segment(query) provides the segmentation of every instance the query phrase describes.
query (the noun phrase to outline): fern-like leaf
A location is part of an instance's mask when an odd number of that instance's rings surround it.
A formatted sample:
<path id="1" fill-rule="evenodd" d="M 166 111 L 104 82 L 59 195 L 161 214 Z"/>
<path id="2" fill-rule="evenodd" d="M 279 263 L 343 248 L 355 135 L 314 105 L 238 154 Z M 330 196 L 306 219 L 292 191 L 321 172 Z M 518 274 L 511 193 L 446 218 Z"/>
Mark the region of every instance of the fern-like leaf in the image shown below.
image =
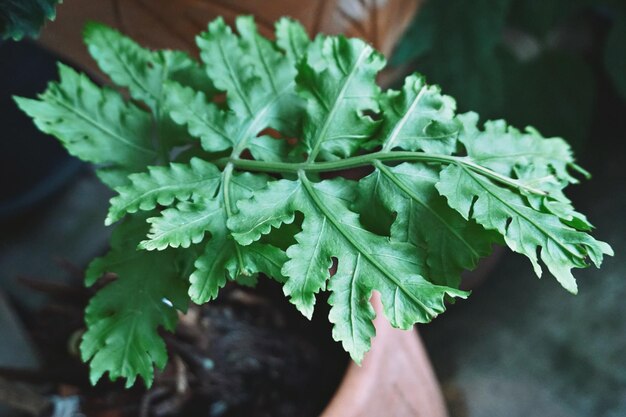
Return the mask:
<path id="1" fill-rule="evenodd" d="M 401 90 L 381 91 L 374 81 L 385 63 L 381 55 L 361 40 L 319 35 L 311 42 L 302 26 L 287 18 L 277 22 L 275 41 L 261 37 L 251 17 L 237 18 L 234 31 L 220 18 L 210 23 L 207 31 L 197 36 L 201 63 L 178 51 L 148 51 L 114 30 L 95 24 L 86 29 L 86 43 L 104 72 L 130 94 L 130 100 L 106 88 L 101 89 L 71 69 L 61 66 L 61 82 L 51 84 L 39 100 L 17 99 L 21 108 L 34 118 L 40 129 L 59 138 L 74 156 L 101 164 L 97 175 L 116 190 L 106 223 L 121 221 L 112 237 L 110 253 L 91 262 L 85 279 L 90 286 L 105 272 L 116 273 L 117 279 L 97 293 L 87 310 L 87 330 L 81 347 L 84 360 L 91 360 L 93 382 L 108 370 L 110 378 L 124 377 L 131 385 L 138 374 L 151 383 L 154 364 L 162 368 L 167 354 L 157 329 L 173 329 L 177 309 L 184 310 L 188 298 L 199 304 L 214 299 L 229 281 L 251 286 L 264 274 L 282 283 L 285 294 L 302 314 L 311 318 L 319 291 L 330 291 L 332 332 L 356 361 L 362 361 L 375 333 L 370 296 L 380 292 L 384 314 L 393 326 L 404 329 L 429 321 L 445 310 L 447 301 L 468 296 L 459 289 L 461 271 L 473 268 L 499 242 L 528 257 L 539 275 L 540 259 L 568 291 L 577 291 L 571 268 L 587 267 L 587 259 L 599 266 L 610 247 L 587 234 L 593 227 L 565 196 L 565 187 L 577 181 L 573 173 L 586 173 L 575 164 L 569 146 L 559 138 L 545 139 L 531 127 L 521 132 L 498 120 L 480 125 L 475 114 L 456 115 L 454 100 L 416 74 L 408 76 Z M 347 170 L 347 177 L 360 176 L 352 168 L 370 169 L 357 180 L 331 178 L 333 172 Z"/>
<path id="2" fill-rule="evenodd" d="M 326 288 L 333 257 L 339 258 L 337 272 L 332 278 L 339 292 L 351 288 L 352 298 L 342 294 L 335 294 L 333 309 L 350 312 L 348 316 L 331 310 L 331 317 L 342 317 L 335 324 L 334 335 L 358 363 L 369 348 L 369 338 L 372 334 L 370 321 L 372 315 L 368 300 L 373 289 L 381 293 L 385 314 L 393 326 L 405 329 L 418 322 L 427 322 L 445 310 L 444 296 L 465 297 L 465 293 L 448 287 L 435 285 L 423 277 L 423 255 L 411 245 L 400 242 L 393 242 L 365 230 L 358 220 L 358 216 L 345 207 L 352 200 L 350 184 L 337 180 L 314 183 L 301 174 L 298 181 L 283 180 L 271 183 L 267 189 L 257 192 L 253 199 L 239 203 L 240 213 L 229 222 L 234 236 L 241 244 L 247 245 L 284 223 L 292 222 L 297 211 L 305 214 L 301 232 L 295 236 L 298 243 L 287 249 L 288 262 L 283 266 L 282 273 L 288 277 L 284 289 L 298 309 L 308 317 L 312 316 L 315 293 Z"/>
<path id="3" fill-rule="evenodd" d="M 150 115 L 131 103 L 125 102 L 120 94 L 107 88 L 99 88 L 85 76 L 62 64 L 59 64 L 60 82 L 50 83 L 45 93 L 41 94 L 38 100 L 15 98 L 19 107 L 34 120 L 39 129 L 58 138 L 70 153 L 86 161 L 97 163 L 114 163 L 134 168 L 141 168 L 153 161 L 156 155 L 151 139 L 152 124 L 150 120 Z"/>
<path id="4" fill-rule="evenodd" d="M 165 345 L 158 333 L 160 327 L 172 332 L 177 321 L 177 310 L 186 310 L 188 301 L 186 293 L 187 283 L 180 276 L 180 253 L 171 250 L 166 253 L 157 254 L 136 249 L 137 240 L 146 229 L 141 219 L 133 219 L 119 226 L 114 233 L 112 250 L 104 257 L 96 259 L 88 269 L 92 279 L 104 272 L 114 273 L 117 278 L 102 289 L 91 300 L 85 312 L 86 330 L 80 346 L 83 361 L 91 360 L 90 378 L 94 385 L 107 371 L 110 379 L 125 378 L 127 388 L 134 384 L 137 374 L 143 378 L 147 386 L 151 385 L 154 375 L 154 365 L 162 369 L 168 360 Z"/>

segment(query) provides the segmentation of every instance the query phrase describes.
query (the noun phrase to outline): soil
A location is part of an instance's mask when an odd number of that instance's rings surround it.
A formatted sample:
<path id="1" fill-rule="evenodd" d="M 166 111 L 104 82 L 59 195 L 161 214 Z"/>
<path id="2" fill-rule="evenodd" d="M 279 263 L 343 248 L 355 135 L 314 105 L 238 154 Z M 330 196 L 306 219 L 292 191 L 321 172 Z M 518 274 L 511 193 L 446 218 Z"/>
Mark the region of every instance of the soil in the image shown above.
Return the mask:
<path id="1" fill-rule="evenodd" d="M 320 414 L 336 389 L 345 371 L 348 360 L 340 345 L 331 340 L 325 300 L 319 300 L 314 319 L 310 322 L 299 314 L 286 300 L 279 285 L 261 278 L 255 290 L 234 285 L 224 288 L 218 300 L 200 307 L 194 306 L 181 319 L 175 334 L 164 333 L 170 359 L 164 371 L 157 373 L 153 386 L 147 391 L 139 382 L 131 390 L 124 389 L 122 382 L 113 383 L 103 379 L 94 388 L 89 384 L 87 366 L 78 359 L 77 346 L 84 327 L 82 313 L 91 293 L 79 283 L 74 286 L 61 286 L 33 280 L 25 281 L 29 286 L 49 294 L 50 302 L 38 313 L 22 312 L 22 316 L 43 359 L 44 367 L 38 373 L 0 369 L 0 378 L 26 383 L 34 387 L 48 399 L 58 401 L 59 397 L 77 399 L 81 414 L 90 417 L 154 416 L 263 417 L 314 417 Z"/>

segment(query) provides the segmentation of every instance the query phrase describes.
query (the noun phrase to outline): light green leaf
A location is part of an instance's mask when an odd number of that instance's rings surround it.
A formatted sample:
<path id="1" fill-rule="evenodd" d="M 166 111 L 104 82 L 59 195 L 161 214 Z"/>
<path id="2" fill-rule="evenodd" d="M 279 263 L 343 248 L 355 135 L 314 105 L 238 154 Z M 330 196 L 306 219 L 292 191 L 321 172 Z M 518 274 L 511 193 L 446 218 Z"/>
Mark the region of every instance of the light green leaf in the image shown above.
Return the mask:
<path id="1" fill-rule="evenodd" d="M 52 135 L 61 141 L 70 153 L 86 161 L 98 163 L 116 163 L 128 168 L 142 168 L 151 163 L 156 157 L 151 138 L 152 124 L 149 114 L 130 103 L 125 103 L 120 94 L 107 88 L 99 88 L 85 76 L 62 64 L 59 64 L 60 81 L 50 83 L 46 91 L 36 100 L 17 97 L 15 99 L 20 109 L 30 116 L 41 131 Z"/>
<path id="2" fill-rule="evenodd" d="M 393 326 L 405 329 L 418 322 L 427 322 L 445 310 L 444 296 L 465 297 L 465 293 L 448 287 L 434 285 L 423 278 L 423 254 L 410 244 L 392 241 L 365 230 L 360 223 L 356 214 L 348 210 L 352 194 L 350 183 L 336 179 L 314 184 L 301 174 L 298 181 L 281 180 L 268 184 L 268 188 L 256 192 L 252 199 L 238 203 L 240 212 L 227 223 L 238 243 L 247 245 L 284 223 L 293 222 L 296 211 L 304 213 L 302 231 L 295 236 L 298 243 L 287 249 L 288 261 L 281 271 L 288 278 L 283 289 L 299 310 L 309 318 L 312 314 L 316 293 L 325 288 L 328 280 L 339 280 L 335 287 L 339 291 L 344 291 L 346 287 L 354 289 L 352 295 L 338 294 L 333 297 L 335 312 L 330 315 L 338 319 L 333 334 L 359 363 L 370 344 L 371 325 L 367 319 L 372 317 L 371 308 L 364 299 L 375 289 L 381 293 L 385 313 Z M 334 256 L 338 259 L 337 274 L 331 278 L 329 271 Z M 350 311 L 350 316 L 343 316 L 341 311 Z"/>
<path id="3" fill-rule="evenodd" d="M 562 138 L 543 138 L 535 129 L 528 127 L 524 133 L 506 124 L 504 120 L 491 121 L 484 123 L 484 130 L 480 130 L 477 125 L 478 115 L 473 112 L 458 116 L 463 123 L 463 130 L 459 140 L 464 144 L 470 159 L 474 162 L 504 175 L 513 176 L 518 166 L 532 166 L 538 171 L 535 175 L 554 176 L 556 180 L 565 184 L 579 182 L 569 174 L 570 167 L 574 162 L 570 146 Z"/>
<path id="4" fill-rule="evenodd" d="M 395 167 L 389 167 L 378 163 L 374 172 L 359 182 L 357 209 L 364 216 L 371 215 L 370 223 L 379 222 L 381 214 L 370 209 L 381 203 L 388 213 L 396 213 L 396 218 L 391 227 L 391 238 L 397 241 L 410 243 L 424 252 L 426 260 L 423 275 L 430 281 L 440 285 L 447 285 L 454 288 L 459 286 L 462 271 L 475 269 L 480 258 L 489 255 L 496 240 L 492 233 L 486 231 L 474 222 L 465 220 L 461 215 L 447 205 L 446 200 L 437 192 L 435 185 L 439 179 L 438 169 L 422 164 L 409 164 L 405 163 Z"/>
<path id="5" fill-rule="evenodd" d="M 109 270 L 118 274 L 118 279 L 101 290 L 92 299 L 86 310 L 87 331 L 83 337 L 81 345 L 82 360 L 91 362 L 90 380 L 94 385 L 107 370 L 110 379 L 125 378 L 127 387 L 133 386 L 137 375 L 141 376 L 149 387 L 153 381 L 153 363 L 162 370 L 167 360 L 167 354 L 164 343 L 156 331 L 160 327 L 173 332 L 177 319 L 176 309 L 172 305 L 180 309 L 185 309 L 187 305 L 178 303 L 186 295 L 186 284 L 179 276 L 179 272 L 172 268 L 174 260 L 171 256 L 160 255 L 143 251 L 136 253 L 134 257 L 120 260 Z"/>
<path id="6" fill-rule="evenodd" d="M 198 304 L 214 299 L 228 281 L 251 286 L 264 274 L 282 283 L 285 294 L 305 316 L 312 317 L 318 293 L 328 289 L 333 336 L 360 362 L 374 336 L 372 292 L 380 293 L 384 314 L 393 326 L 404 329 L 429 321 L 445 310 L 445 303 L 468 295 L 458 289 L 460 271 L 470 269 L 500 241 L 530 258 L 538 273 L 540 258 L 567 289 L 576 291 L 571 268 L 587 266 L 587 257 L 597 266 L 612 249 L 583 232 L 592 227 L 564 195 L 564 188 L 575 180 L 573 172 L 586 173 L 574 163 L 569 147 L 560 139 L 545 139 L 533 129 L 518 131 L 497 120 L 479 128 L 477 115 L 455 115 L 455 102 L 416 74 L 408 77 L 402 90 L 381 92 L 375 81 L 385 59 L 363 41 L 323 35 L 310 42 L 302 26 L 286 18 L 276 24 L 276 42 L 260 36 L 251 17 L 236 19 L 237 34 L 219 18 L 197 39 L 203 63 L 197 63 L 181 52 L 146 50 L 112 29 L 91 25 L 86 32 L 91 52 L 114 81 L 131 94 L 130 103 L 109 89 L 100 89 L 67 67 L 61 67 L 61 83 L 52 84 L 40 100 L 17 99 L 43 132 L 55 134 L 75 156 L 101 164 L 96 173 L 119 194 L 112 199 L 107 224 L 125 218 L 113 233 L 110 253 L 91 262 L 85 278 L 89 286 L 107 271 L 119 277 L 95 296 L 87 311 L 87 331 L 81 348 L 84 360 L 90 360 L 94 383 L 106 372 L 132 384 L 138 374 L 151 384 L 154 364 L 162 368 L 167 357 L 158 329 L 173 329 L 177 309 L 184 309 L 189 298 Z M 471 74 L 463 80 L 463 88 L 473 85 Z M 131 102 L 140 100 L 149 113 Z"/>
<path id="7" fill-rule="evenodd" d="M 216 104 L 210 102 L 202 91 L 196 91 L 176 83 L 169 83 L 166 88 L 166 95 L 172 119 L 180 125 L 186 125 L 189 132 L 192 136 L 200 138 L 203 149 L 209 152 L 218 152 L 231 148 L 236 137 L 236 132 L 231 128 L 239 123 L 234 114 L 219 109 Z"/>
<path id="8" fill-rule="evenodd" d="M 88 274 L 99 275 L 103 272 L 116 273 L 117 279 L 100 290 L 90 301 L 85 314 L 87 329 L 80 346 L 82 359 L 90 362 L 90 379 L 94 385 L 107 371 L 111 380 L 125 377 L 127 388 L 134 384 L 137 374 L 143 378 L 147 386 L 151 385 L 154 375 L 153 365 L 162 369 L 167 361 L 165 345 L 158 333 L 160 327 L 172 332 L 177 321 L 177 310 L 186 310 L 188 299 L 186 295 L 187 284 L 180 277 L 180 254 L 171 250 L 166 253 L 154 253 L 136 250 L 137 239 L 145 229 L 145 224 L 139 218 L 121 225 L 114 233 L 111 252 L 91 264 Z"/>
<path id="9" fill-rule="evenodd" d="M 214 165 L 197 158 L 192 158 L 189 164 L 171 163 L 168 167 L 152 166 L 148 167 L 148 172 L 129 175 L 129 184 L 117 188 L 118 196 L 112 198 L 108 215 L 105 223 L 109 225 L 120 219 L 125 213 L 133 213 L 139 210 L 153 210 L 157 204 L 166 206 L 171 204 L 176 200 L 180 201 L 214 195 L 220 183 L 221 175 L 219 171 Z"/>
<path id="10" fill-rule="evenodd" d="M 310 41 L 305 28 L 298 22 L 288 18 L 281 18 L 276 24 L 276 43 L 285 52 L 292 63 L 297 63 L 305 54 Z"/>
<path id="11" fill-rule="evenodd" d="M 255 148 L 254 141 L 258 134 L 268 128 L 275 129 L 288 137 L 294 134 L 300 123 L 303 101 L 296 95 L 294 78 L 296 73 L 292 56 L 281 52 L 275 45 L 259 35 L 252 19 L 240 16 L 237 20 L 237 27 L 241 36 L 236 36 L 223 20 L 218 18 L 209 25 L 209 30 L 198 37 L 197 42 L 201 50 L 201 57 L 207 65 L 206 70 L 217 87 L 228 92 L 227 97 L 228 104 L 235 114 L 222 114 L 212 106 L 207 105 L 202 96 L 196 96 L 191 107 L 172 105 L 174 119 L 181 123 L 187 124 L 192 135 L 202 138 L 203 147 L 210 151 L 223 149 L 229 141 L 234 154 L 238 156 L 248 147 Z M 285 154 L 263 153 L 256 152 L 258 156 L 274 160 L 282 158 Z M 285 147 L 274 147 L 274 152 L 285 152 Z M 188 96 L 190 92 L 178 91 Z M 297 41 L 302 47 L 302 38 Z"/>
<path id="12" fill-rule="evenodd" d="M 306 114 L 302 135 L 309 162 L 315 161 L 319 157 L 326 160 L 331 160 L 352 155 L 365 143 L 369 142 L 379 124 L 365 112 L 379 112 L 379 105 L 376 99 L 380 91 L 374 81 L 378 72 L 382 69 L 385 63 L 383 56 L 363 41 L 356 39 L 347 39 L 340 36 L 326 38 L 321 41 L 311 44 L 308 60 L 298 64 L 298 91 L 307 101 Z M 317 56 L 323 61 L 318 62 Z"/>
<path id="13" fill-rule="evenodd" d="M 454 117 L 456 105 L 453 98 L 441 94 L 438 86 L 430 86 L 426 84 L 424 78 L 417 73 L 406 78 L 402 91 L 389 90 L 381 96 L 381 108 L 385 116 L 378 136 L 383 146 L 383 150 L 390 150 L 397 148 L 413 151 L 419 150 L 443 154 L 451 154 L 456 151 L 457 139 L 460 128 L 459 123 Z"/>
<path id="14" fill-rule="evenodd" d="M 529 258 L 537 275 L 541 276 L 541 268 L 538 262 L 539 257 L 564 288 L 573 293 L 577 293 L 577 284 L 571 272 L 571 268 L 583 268 L 587 266 L 587 256 L 599 268 L 604 254 L 612 255 L 612 251 L 606 243 L 597 241 L 587 234 L 576 230 L 562 223 L 558 217 L 553 214 L 543 213 L 532 208 L 523 196 L 494 184 L 488 179 L 463 167 L 451 165 L 442 171 L 437 188 L 448 200 L 449 205 L 458 211 L 466 219 L 472 218 L 487 229 L 498 231 L 504 238 L 505 242 L 513 251 L 523 254 Z"/>
<path id="15" fill-rule="evenodd" d="M 162 105 L 163 84 L 167 80 L 172 80 L 185 84 L 189 84 L 197 88 L 201 86 L 209 91 L 212 91 L 210 81 L 197 62 L 181 51 L 154 51 L 141 47 L 131 39 L 123 35 L 116 30 L 102 24 L 91 22 L 84 29 L 84 39 L 90 53 L 102 71 L 109 75 L 117 85 L 128 88 L 132 97 L 137 100 L 145 102 L 157 116 Z"/>
<path id="16" fill-rule="evenodd" d="M 204 241 L 204 250 L 195 263 L 195 269 L 190 278 L 191 285 L 189 295 L 195 303 L 204 303 L 216 297 L 218 289 L 224 286 L 228 279 L 247 282 L 253 276 L 259 273 L 265 273 L 281 281 L 282 277 L 280 269 L 286 258 L 283 251 L 272 246 L 258 243 L 244 247 L 240 246 L 231 236 L 226 226 L 227 219 L 233 215 L 224 191 L 225 183 L 221 183 L 220 188 L 192 203 L 183 202 L 174 207 L 162 211 L 160 216 L 148 219 L 151 227 L 146 239 L 141 243 L 140 247 L 149 250 L 163 250 L 169 247 L 178 248 L 186 248 Z M 249 198 L 257 191 L 266 186 L 268 177 L 246 173 L 233 176 L 229 183 L 229 197 L 235 201 Z M 205 233 L 210 236 L 205 239 Z"/>
<path id="17" fill-rule="evenodd" d="M 482 131 L 478 127 L 478 114 L 468 113 L 458 116 L 464 125 L 459 139 L 465 146 L 469 158 L 472 162 L 509 177 L 517 177 L 523 184 L 548 193 L 547 197 L 525 193 L 532 206 L 538 210 L 546 210 L 560 217 L 562 221 L 571 222 L 578 229 L 589 230 L 593 227 L 582 214 L 576 212 L 571 203 L 561 190 L 568 185 L 579 181 L 569 172 L 575 169 L 589 175 L 575 164 L 570 146 L 561 138 L 544 138 L 534 129 L 528 126 L 524 133 L 508 125 L 502 120 L 486 122 Z"/>

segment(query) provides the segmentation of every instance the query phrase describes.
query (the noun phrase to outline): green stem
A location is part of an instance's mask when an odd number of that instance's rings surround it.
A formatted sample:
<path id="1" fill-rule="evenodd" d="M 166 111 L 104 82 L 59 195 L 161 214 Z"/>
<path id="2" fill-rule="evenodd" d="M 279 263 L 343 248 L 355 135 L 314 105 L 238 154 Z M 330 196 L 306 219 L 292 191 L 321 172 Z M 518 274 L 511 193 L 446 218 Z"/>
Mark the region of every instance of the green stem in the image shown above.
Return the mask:
<path id="1" fill-rule="evenodd" d="M 376 161 L 399 162 L 431 162 L 445 164 L 453 164 L 467 168 L 500 183 L 535 194 L 546 196 L 546 192 L 529 186 L 477 164 L 465 157 L 451 156 L 421 152 L 399 151 L 382 151 L 356 156 L 334 161 L 289 163 L 290 162 L 271 162 L 239 159 L 234 158 L 218 162 L 233 164 L 236 168 L 251 171 L 273 173 L 298 173 L 298 171 L 311 172 L 329 172 L 371 165 Z"/>
<path id="2" fill-rule="evenodd" d="M 234 166 L 232 163 L 228 163 L 225 168 L 223 172 L 223 181 L 221 186 L 223 187 L 222 194 L 223 195 L 224 207 L 226 214 L 227 220 L 233 216 L 233 203 L 231 199 L 230 192 L 230 183 L 232 176 Z M 245 268 L 245 264 L 240 250 L 239 245 L 235 245 L 235 249 L 236 253 L 237 261 L 239 265 L 240 273 L 244 275 L 248 275 Z"/>

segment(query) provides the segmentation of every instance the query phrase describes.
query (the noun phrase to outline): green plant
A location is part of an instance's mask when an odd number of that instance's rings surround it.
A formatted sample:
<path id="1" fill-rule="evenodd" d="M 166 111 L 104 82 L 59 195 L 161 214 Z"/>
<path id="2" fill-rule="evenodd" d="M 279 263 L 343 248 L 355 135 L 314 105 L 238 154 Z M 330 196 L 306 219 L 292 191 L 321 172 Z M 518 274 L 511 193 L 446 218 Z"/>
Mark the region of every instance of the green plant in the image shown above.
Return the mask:
<path id="1" fill-rule="evenodd" d="M 374 80 L 385 64 L 383 57 L 361 40 L 321 35 L 311 42 L 300 25 L 285 18 L 277 23 L 275 43 L 258 35 L 252 18 L 237 18 L 237 35 L 219 18 L 197 40 L 203 65 L 180 52 L 146 50 L 108 27 L 91 24 L 84 33 L 90 53 L 115 83 L 129 91 L 130 101 L 111 89 L 99 87 L 70 68 L 60 65 L 60 81 L 51 83 L 38 100 L 15 98 L 41 130 L 57 137 L 73 155 L 98 164 L 97 175 L 116 191 L 105 223 L 119 223 L 112 236 L 110 253 L 90 263 L 85 281 L 91 286 L 105 271 L 118 276 L 95 295 L 86 311 L 87 330 L 81 343 L 82 359 L 91 361 L 91 378 L 94 383 L 108 370 L 110 378 L 125 377 L 131 386 L 138 374 L 151 384 L 154 364 L 163 368 L 168 355 L 156 329 L 174 329 L 178 310 L 184 311 L 189 301 L 204 303 L 213 299 L 228 281 L 254 286 L 259 272 L 282 282 L 285 294 L 305 316 L 312 317 L 317 292 L 329 289 L 334 338 L 359 362 L 370 346 L 374 313 L 369 301 L 372 291 L 380 292 L 385 315 L 393 326 L 405 329 L 430 320 L 445 310 L 445 302 L 469 295 L 458 289 L 461 270 L 475 268 L 480 258 L 489 254 L 494 243 L 503 243 L 529 258 L 537 275 L 541 275 L 540 259 L 566 290 L 577 292 L 571 269 L 586 267 L 588 258 L 598 266 L 611 247 L 585 233 L 592 228 L 584 216 L 576 212 L 561 190 L 576 181 L 571 172 L 586 173 L 574 163 L 569 146 L 560 138 L 544 139 L 532 128 L 522 132 L 497 121 L 479 126 L 477 114 L 455 115 L 455 101 L 417 75 L 408 76 L 401 91 L 381 91 Z M 321 175 L 359 167 L 370 167 L 371 173 L 358 181 L 337 177 L 321 180 Z"/>
<path id="2" fill-rule="evenodd" d="M 599 70 L 604 70 L 612 82 L 616 92 L 626 99 L 626 16 L 626 3 L 620 0 L 445 0 L 425 2 L 396 48 L 390 64 L 417 68 L 431 81 L 445 86 L 447 91 L 457 99 L 459 108 L 476 110 L 484 117 L 504 117 L 513 124 L 531 124 L 547 134 L 564 135 L 579 151 L 590 136 L 597 133 L 592 127 L 592 120 L 598 98 L 596 90 Z M 599 36 L 601 31 L 607 31 L 606 36 Z"/>
<path id="3" fill-rule="evenodd" d="M 47 18 L 53 20 L 55 17 L 55 7 L 63 0 L 3 0 L 0 4 L 0 36 L 2 40 L 11 38 L 16 41 L 21 39 L 25 36 L 34 37 L 38 35 L 40 29 L 44 24 Z"/>

